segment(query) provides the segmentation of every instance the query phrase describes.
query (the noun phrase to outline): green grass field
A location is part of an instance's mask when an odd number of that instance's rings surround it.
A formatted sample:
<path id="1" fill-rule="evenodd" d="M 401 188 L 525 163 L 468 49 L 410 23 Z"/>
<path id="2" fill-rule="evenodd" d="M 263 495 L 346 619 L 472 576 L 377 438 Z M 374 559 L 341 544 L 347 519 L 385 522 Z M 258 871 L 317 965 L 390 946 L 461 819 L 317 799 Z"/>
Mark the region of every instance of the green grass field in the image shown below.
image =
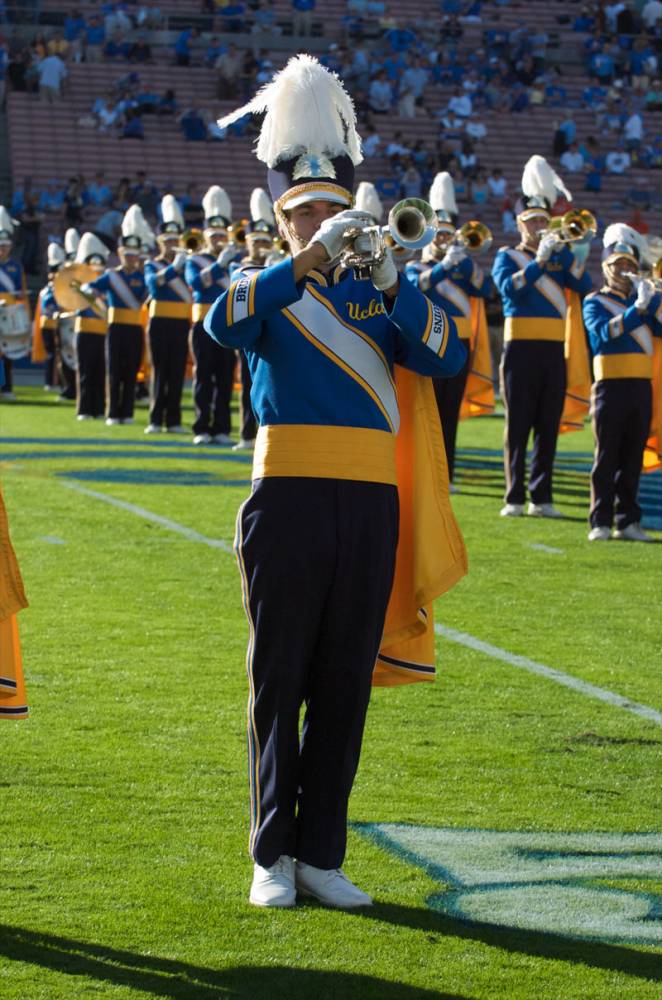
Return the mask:
<path id="1" fill-rule="evenodd" d="M 66 998 L 255 998 L 397 1000 L 432 997 L 462 1000 L 650 1000 L 661 997 L 662 905 L 660 547 L 623 543 L 589 544 L 587 538 L 589 431 L 561 439 L 556 499 L 567 518 L 561 522 L 501 519 L 501 419 L 466 422 L 460 429 L 459 493 L 453 500 L 469 549 L 470 573 L 436 608 L 441 624 L 504 651 L 510 662 L 440 636 L 437 683 L 374 693 L 362 761 L 353 796 L 346 872 L 377 899 L 364 913 L 338 913 L 306 902 L 293 911 L 269 912 L 249 907 L 248 806 L 245 737 L 245 624 L 234 558 L 211 540 L 232 541 L 236 509 L 246 493 L 251 463 L 225 449 L 194 449 L 187 438 L 144 438 L 145 410 L 134 427 L 106 428 L 103 422 L 76 424 L 71 406 L 58 404 L 40 390 L 18 388 L 19 404 L 0 407 L 0 475 L 30 607 L 19 615 L 31 717 L 0 724 L 3 767 L 0 779 L 0 999 L 59 1000 Z M 515 654 L 654 710 L 649 718 L 524 668 Z M 662 528 L 662 485 L 659 474 L 645 482 L 645 523 Z M 175 523 L 149 521 L 141 510 Z"/>

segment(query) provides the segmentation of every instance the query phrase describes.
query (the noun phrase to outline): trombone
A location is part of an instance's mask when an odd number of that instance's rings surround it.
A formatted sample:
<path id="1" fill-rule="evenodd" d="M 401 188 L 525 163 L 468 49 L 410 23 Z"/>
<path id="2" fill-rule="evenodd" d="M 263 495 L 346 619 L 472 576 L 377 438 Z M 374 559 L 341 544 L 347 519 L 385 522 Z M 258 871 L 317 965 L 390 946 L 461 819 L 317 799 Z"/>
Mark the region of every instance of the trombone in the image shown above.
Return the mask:
<path id="1" fill-rule="evenodd" d="M 357 280 L 369 278 L 371 266 L 382 262 L 385 258 L 388 248 L 393 243 L 407 251 L 414 251 L 428 245 L 434 239 L 437 229 L 437 219 L 436 214 L 428 202 L 417 198 L 407 198 L 398 202 L 389 213 L 387 226 L 374 225 L 349 227 L 344 236 L 351 241 L 350 246 L 343 252 L 340 261 L 344 267 L 353 269 Z"/>

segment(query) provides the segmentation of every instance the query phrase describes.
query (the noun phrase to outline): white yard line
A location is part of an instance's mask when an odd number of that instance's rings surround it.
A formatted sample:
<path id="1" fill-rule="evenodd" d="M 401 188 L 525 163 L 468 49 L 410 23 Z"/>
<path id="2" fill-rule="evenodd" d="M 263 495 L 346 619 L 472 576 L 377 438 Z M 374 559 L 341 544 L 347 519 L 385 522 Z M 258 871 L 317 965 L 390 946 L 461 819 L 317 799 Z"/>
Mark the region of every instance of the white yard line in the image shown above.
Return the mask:
<path id="1" fill-rule="evenodd" d="M 178 533 L 190 541 L 204 544 L 210 547 L 219 549 L 229 554 L 233 553 L 232 545 L 221 539 L 209 538 L 189 528 L 137 505 L 119 499 L 101 492 L 87 488 L 71 481 L 60 479 L 59 481 L 63 487 L 100 501 L 104 502 L 152 522 L 168 530 Z"/>
<path id="2" fill-rule="evenodd" d="M 543 543 L 530 543 L 528 547 L 532 549 L 537 551 L 541 551 L 550 554 L 564 554 L 565 550 L 555 547 L 549 546 Z"/>
<path id="3" fill-rule="evenodd" d="M 518 668 L 553 681 L 582 694 L 630 712 L 662 727 L 662 713 L 648 706 L 634 702 L 607 689 L 602 688 L 553 668 L 494 646 L 464 632 L 436 624 L 435 631 L 441 637 Z M 88 488 L 71 481 L 60 479 L 61 485 L 81 494 L 106 503 L 159 525 L 182 536 L 191 541 L 224 551 L 229 554 L 233 553 L 233 547 L 225 540 L 209 538 L 176 522 L 136 505 Z"/>
<path id="4" fill-rule="evenodd" d="M 536 675 L 544 677 L 589 697 L 600 700 L 613 706 L 621 708 L 656 724 L 662 727 L 662 713 L 648 706 L 630 700 L 607 689 L 599 687 L 556 669 L 507 651 L 483 641 L 468 634 L 436 623 L 434 632 L 444 638 L 467 647 L 485 655 Z"/>

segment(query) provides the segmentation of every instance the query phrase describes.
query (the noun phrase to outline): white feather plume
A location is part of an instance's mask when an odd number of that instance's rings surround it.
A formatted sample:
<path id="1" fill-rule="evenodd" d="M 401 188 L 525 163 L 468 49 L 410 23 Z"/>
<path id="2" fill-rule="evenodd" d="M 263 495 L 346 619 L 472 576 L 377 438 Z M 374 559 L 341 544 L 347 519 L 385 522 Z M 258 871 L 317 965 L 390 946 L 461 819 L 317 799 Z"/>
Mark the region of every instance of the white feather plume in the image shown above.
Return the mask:
<path id="1" fill-rule="evenodd" d="M 10 234 L 13 233 L 14 227 L 14 223 L 10 215 L 4 205 L 0 205 L 0 230 L 7 230 Z"/>
<path id="2" fill-rule="evenodd" d="M 221 216 L 229 220 L 232 220 L 232 205 L 229 197 L 225 190 L 218 185 L 212 185 L 207 191 L 202 200 L 202 204 L 205 219 L 209 219 L 217 216 Z"/>
<path id="3" fill-rule="evenodd" d="M 458 213 L 453 180 L 449 172 L 439 172 L 435 177 L 431 186 L 429 194 L 429 201 L 432 208 L 436 211 L 444 211 L 454 215 Z"/>
<path id="4" fill-rule="evenodd" d="M 264 189 L 260 188 L 254 188 L 251 194 L 250 201 L 250 214 L 252 222 L 264 221 L 275 227 L 275 222 L 272 203 L 270 197 Z"/>
<path id="5" fill-rule="evenodd" d="M 603 247 L 607 248 L 616 243 L 623 243 L 635 246 L 641 255 L 645 248 L 645 242 L 641 234 L 629 225 L 622 223 L 614 223 L 607 227 L 603 236 Z"/>
<path id="6" fill-rule="evenodd" d="M 127 210 L 124 215 L 121 226 L 122 236 L 136 236 L 141 237 L 143 227 L 145 222 L 141 207 L 136 204 L 132 204 Z"/>
<path id="7" fill-rule="evenodd" d="M 355 199 L 355 210 L 366 212 L 374 218 L 376 222 L 381 221 L 383 214 L 383 206 L 378 193 L 375 187 L 372 183 L 363 181 L 359 185 Z"/>
<path id="8" fill-rule="evenodd" d="M 66 256 L 65 251 L 61 244 L 51 241 L 47 247 L 47 264 L 48 268 L 53 268 L 64 262 Z"/>
<path id="9" fill-rule="evenodd" d="M 85 232 L 80 239 L 76 254 L 76 262 L 83 264 L 90 255 L 97 255 L 102 257 L 104 261 L 108 258 L 110 252 L 107 246 L 94 234 L 90 232 Z"/>
<path id="10" fill-rule="evenodd" d="M 184 218 L 180 206 L 173 194 L 165 194 L 161 201 L 161 211 L 164 224 L 173 222 L 178 224 L 183 230 L 184 226 Z"/>
<path id="11" fill-rule="evenodd" d="M 222 129 L 248 114 L 265 114 L 256 149 L 257 158 L 272 168 L 280 161 L 305 153 L 334 157 L 347 153 L 355 166 L 362 161 L 361 141 L 356 129 L 356 113 L 352 100 L 337 75 L 330 72 L 313 57 L 306 54 L 299 54 L 289 60 L 286 66 L 268 83 L 262 87 L 250 102 L 217 122 Z"/>
<path id="12" fill-rule="evenodd" d="M 573 197 L 559 176 L 548 163 L 545 158 L 539 155 L 534 155 L 527 162 L 524 168 L 521 184 L 523 194 L 529 198 L 545 198 L 551 207 L 562 193 L 569 202 Z"/>
<path id="13" fill-rule="evenodd" d="M 80 235 L 77 229 L 73 228 L 66 229 L 64 240 L 64 246 L 66 254 L 70 257 L 75 256 L 80 242 Z"/>

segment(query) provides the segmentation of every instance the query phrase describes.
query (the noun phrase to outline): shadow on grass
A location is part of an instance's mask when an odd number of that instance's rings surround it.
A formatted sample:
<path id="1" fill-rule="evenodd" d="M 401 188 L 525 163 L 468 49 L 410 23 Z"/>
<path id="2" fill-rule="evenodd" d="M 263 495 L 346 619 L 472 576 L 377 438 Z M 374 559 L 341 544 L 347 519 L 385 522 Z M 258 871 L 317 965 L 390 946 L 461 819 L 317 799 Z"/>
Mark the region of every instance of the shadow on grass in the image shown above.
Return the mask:
<path id="1" fill-rule="evenodd" d="M 16 927 L 0 925 L 0 957 L 36 966 L 69 976 L 82 977 L 113 986 L 124 986 L 160 997 L 174 998 L 178 1000 L 220 1000 L 230 998 L 309 1000 L 313 997 L 323 1000 L 441 1000 L 474 1000 L 469 996 L 429 990 L 359 974 L 275 966 L 237 966 L 217 970 L 174 960 L 139 954 Z M 219 952 L 225 950 L 219 939 Z"/>
<path id="2" fill-rule="evenodd" d="M 427 908 L 417 908 L 385 903 L 376 903 L 371 909 L 354 911 L 363 918 L 423 931 L 432 936 L 439 935 L 440 940 L 445 936 L 477 941 L 510 952 L 541 958 L 565 961 L 596 968 L 616 971 L 642 979 L 662 981 L 662 964 L 659 954 L 605 943 L 573 939 L 561 935 L 516 929 L 502 928 L 476 922 L 465 922 Z"/>

